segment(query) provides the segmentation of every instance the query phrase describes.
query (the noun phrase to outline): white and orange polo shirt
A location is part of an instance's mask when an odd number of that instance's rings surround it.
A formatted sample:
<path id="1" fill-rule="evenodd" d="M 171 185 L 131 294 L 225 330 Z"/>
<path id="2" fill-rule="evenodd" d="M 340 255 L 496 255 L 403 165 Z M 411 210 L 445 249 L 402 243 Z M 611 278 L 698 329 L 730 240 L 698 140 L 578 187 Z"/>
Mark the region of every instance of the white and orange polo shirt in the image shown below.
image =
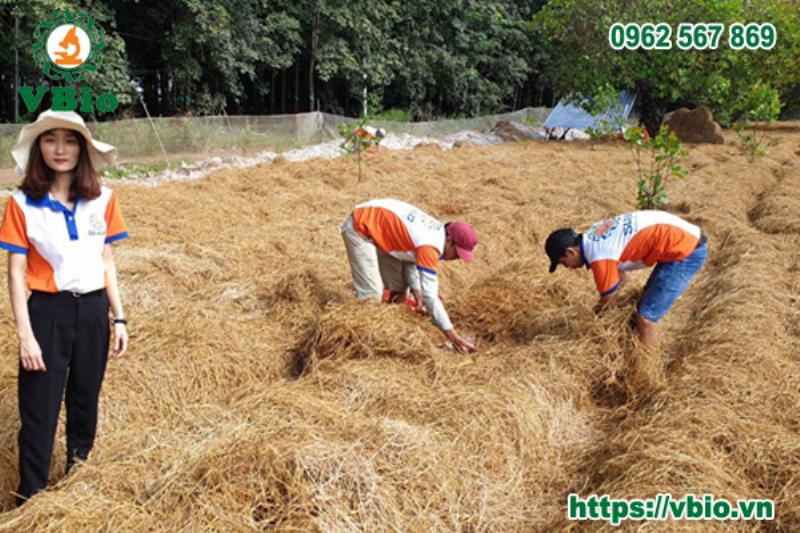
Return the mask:
<path id="1" fill-rule="evenodd" d="M 445 331 L 452 329 L 452 324 L 438 295 L 438 280 L 437 275 L 440 260 L 443 256 L 446 238 L 444 224 L 410 204 L 395 199 L 378 199 L 357 205 L 352 215 L 355 231 L 372 241 L 379 249 L 401 261 L 414 262 L 420 274 L 422 296 L 435 324 Z"/>
<path id="2" fill-rule="evenodd" d="M 699 242 L 702 234 L 700 228 L 668 212 L 647 210 L 627 213 L 595 223 L 583 236 L 580 243 L 581 251 L 587 268 L 591 268 L 598 291 L 604 296 L 611 294 L 617 289 L 620 283 L 619 271 L 635 270 L 651 266 L 659 262 L 671 262 L 683 260 L 693 253 Z"/>
<path id="3" fill-rule="evenodd" d="M 0 232 L 0 248 L 16 253 L 27 255 L 27 289 L 47 292 L 70 291 L 80 293 L 85 293 L 104 288 L 106 284 L 105 265 L 102 255 L 104 245 L 128 237 L 127 231 L 114 194 L 108 187 L 102 187 L 99 198 L 88 201 L 79 198 L 71 211 L 50 195 L 37 202 L 26 196 L 24 192 L 18 190 L 9 198 Z"/>
<path id="4" fill-rule="evenodd" d="M 444 251 L 445 233 L 443 224 L 410 204 L 398 200 L 388 199 L 371 200 L 356 207 L 353 213 L 354 228 L 359 233 L 371 239 L 383 251 L 402 261 L 415 262 L 418 269 L 435 275 L 438 269 L 439 261 Z"/>

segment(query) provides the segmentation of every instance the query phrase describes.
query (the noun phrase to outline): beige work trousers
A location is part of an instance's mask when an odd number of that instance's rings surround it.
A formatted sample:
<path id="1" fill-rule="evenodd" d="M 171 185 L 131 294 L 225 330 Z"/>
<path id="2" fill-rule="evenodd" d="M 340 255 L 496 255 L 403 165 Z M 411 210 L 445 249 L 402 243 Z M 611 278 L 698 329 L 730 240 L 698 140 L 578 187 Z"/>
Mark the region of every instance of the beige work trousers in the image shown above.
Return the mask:
<path id="1" fill-rule="evenodd" d="M 420 282 L 415 263 L 402 261 L 377 248 L 373 241 L 355 231 L 351 213 L 341 227 L 341 232 L 346 248 L 357 298 L 361 300 L 370 299 L 378 301 L 382 300 L 384 286 L 393 292 L 405 293 L 409 286 L 413 290 L 420 290 Z"/>

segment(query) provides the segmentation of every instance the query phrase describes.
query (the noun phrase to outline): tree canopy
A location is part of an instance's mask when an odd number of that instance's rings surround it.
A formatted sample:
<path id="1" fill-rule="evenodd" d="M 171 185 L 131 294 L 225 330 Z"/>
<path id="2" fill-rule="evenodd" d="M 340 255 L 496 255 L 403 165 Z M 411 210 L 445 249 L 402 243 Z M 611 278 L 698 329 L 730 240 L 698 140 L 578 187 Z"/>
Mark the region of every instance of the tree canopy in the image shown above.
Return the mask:
<path id="1" fill-rule="evenodd" d="M 0 0 L 0 121 L 14 121 L 15 71 L 22 85 L 47 85 L 30 53 L 35 25 L 58 9 L 87 11 L 107 33 L 103 65 L 86 83 L 96 92 L 114 92 L 122 100 L 118 114 L 141 114 L 137 86 L 152 114 L 272 114 L 319 110 L 359 116 L 366 91 L 370 114 L 390 109 L 404 109 L 415 120 L 476 115 L 508 111 L 525 106 L 552 105 L 558 97 L 571 94 L 600 102 L 609 92 L 627 88 L 638 92 L 645 118 L 652 123 L 677 106 L 705 104 L 725 123 L 749 114 L 770 114 L 782 106 L 800 108 L 800 11 L 793 0 L 644 0 L 633 2 L 606 0 L 298 0 L 289 3 L 274 0 Z M 608 44 L 608 27 L 614 22 L 649 22 L 670 23 L 708 21 L 774 22 L 779 36 L 778 46 L 768 51 L 736 51 L 722 45 L 717 51 L 615 51 Z M 22 105 L 20 121 L 31 119 Z"/>
<path id="2" fill-rule="evenodd" d="M 795 0 L 641 0 L 634 3 L 602 0 L 552 0 L 536 16 L 536 27 L 546 49 L 543 70 L 545 79 L 558 92 L 598 100 L 611 89 L 628 89 L 638 93 L 644 121 L 655 132 L 662 115 L 680 106 L 705 105 L 713 111 L 716 119 L 726 125 L 739 118 L 774 119 L 782 103 L 794 98 L 800 77 L 800 11 Z M 726 29 L 736 22 L 772 22 L 777 29 L 778 43 L 772 50 L 735 50 L 723 43 L 715 50 L 615 50 L 609 45 L 608 28 L 615 23 L 669 22 L 674 34 L 680 23 L 724 22 Z"/>

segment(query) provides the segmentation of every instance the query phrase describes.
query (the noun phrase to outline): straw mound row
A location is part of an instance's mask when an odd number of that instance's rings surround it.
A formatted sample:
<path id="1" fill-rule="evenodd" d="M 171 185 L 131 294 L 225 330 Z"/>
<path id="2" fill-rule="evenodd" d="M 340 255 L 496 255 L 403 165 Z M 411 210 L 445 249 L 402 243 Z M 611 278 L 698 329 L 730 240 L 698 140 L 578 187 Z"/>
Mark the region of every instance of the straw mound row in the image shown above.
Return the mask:
<path id="1" fill-rule="evenodd" d="M 623 145 L 532 143 L 441 151 L 430 147 L 402 153 L 378 152 L 365 158 L 365 181 L 357 185 L 354 163 L 343 160 L 309 161 L 219 172 L 203 180 L 155 187 L 115 186 L 133 238 L 115 248 L 131 335 L 131 354 L 108 365 L 96 448 L 88 462 L 63 479 L 63 429 L 59 430 L 49 489 L 18 510 L 11 509 L 16 482 L 16 340 L 9 314 L 1 320 L 0 411 L 9 422 L 0 431 L 0 488 L 5 495 L 0 525 L 10 530 L 193 531 L 552 531 L 576 525 L 564 521 L 567 493 L 608 493 L 616 497 L 713 492 L 718 497 L 765 497 L 777 500 L 777 531 L 800 529 L 800 428 L 796 409 L 800 401 L 800 257 L 796 233 L 762 233 L 770 216 L 790 216 L 765 203 L 791 200 L 792 172 L 780 173 L 800 135 L 776 130 L 769 156 L 751 164 L 729 146 L 692 146 L 687 181 L 671 184 L 673 206 L 710 236 L 711 257 L 703 272 L 663 321 L 663 350 L 651 353 L 638 347 L 627 325 L 648 273 L 637 273 L 621 293 L 617 306 L 598 317 L 592 311 L 596 296 L 589 273 L 562 269 L 550 276 L 542 247 L 549 230 L 570 225 L 582 229 L 595 220 L 629 210 L 636 196 L 631 154 Z M 459 332 L 476 339 L 481 352 L 471 358 L 444 349 L 444 338 L 429 322 L 404 307 L 355 302 L 339 226 L 356 203 L 374 197 L 402 197 L 446 221 L 464 217 L 477 227 L 480 239 L 476 263 L 447 262 L 440 273 L 443 299 Z M 753 530 L 757 523 L 648 523 L 655 530 Z M 610 529 L 602 523 L 580 523 L 580 529 Z"/>
<path id="2" fill-rule="evenodd" d="M 151 431 L 143 450 L 122 456 L 104 454 L 102 469 L 89 464 L 69 479 L 70 494 L 57 490 L 47 499 L 33 500 L 27 516 L 46 512 L 51 523 L 101 522 L 102 517 L 77 513 L 71 498 L 82 496 L 89 508 L 104 501 L 114 516 L 113 525 L 120 528 L 168 530 L 170 522 L 192 528 L 241 529 L 273 526 L 306 530 L 379 529 L 385 524 L 406 524 L 410 529 L 514 529 L 524 520 L 529 527 L 541 527 L 561 513 L 555 502 L 571 480 L 563 474 L 598 435 L 590 419 L 572 403 L 575 391 L 548 383 L 544 372 L 540 381 L 507 378 L 501 381 L 502 388 L 481 386 L 483 369 L 448 368 L 452 378 L 475 385 L 469 392 L 447 383 L 424 383 L 410 369 L 390 365 L 344 365 L 319 384 L 279 385 L 242 400 L 231 411 L 205 408 L 186 413 L 192 420 L 205 420 L 189 429 Z M 103 475 L 115 475 L 117 482 L 99 491 L 93 488 Z M 409 399 L 408 387 L 429 391 Z M 359 391 L 359 395 L 342 395 L 346 384 Z M 487 435 L 482 428 L 490 422 L 496 429 Z"/>
<path id="3" fill-rule="evenodd" d="M 786 295 L 779 295 L 770 285 L 771 279 L 780 278 L 782 270 L 778 268 L 754 275 L 754 267 L 764 268 L 756 257 L 743 261 L 737 259 L 756 246 L 760 238 L 751 234 L 722 251 L 719 259 L 728 264 L 709 275 L 699 288 L 711 303 L 693 309 L 699 327 L 685 334 L 703 339 L 692 339 L 695 348 L 670 378 L 672 386 L 668 386 L 608 435 L 608 459 L 591 467 L 599 481 L 593 490 L 632 497 L 643 494 L 652 495 L 667 487 L 674 493 L 706 491 L 728 499 L 761 497 L 776 499 L 779 530 L 792 531 L 800 520 L 797 473 L 800 466 L 800 430 L 796 413 L 797 393 L 800 388 L 800 362 L 786 333 L 787 322 L 798 318 L 797 312 L 789 309 Z M 670 530 L 693 530 L 693 526 L 682 524 Z M 769 301 L 769 307 L 753 304 L 760 301 Z M 685 346 L 688 339 L 679 339 L 678 343 Z M 750 530 L 744 523 L 740 530 Z"/>
<path id="4" fill-rule="evenodd" d="M 540 273 L 540 266 L 530 261 L 511 263 L 500 268 L 500 273 L 476 281 L 460 299 L 453 317 L 460 323 L 467 323 L 478 338 L 491 342 L 507 340 L 525 344 L 538 337 L 577 333 L 579 321 L 592 316 L 586 314 L 587 309 L 583 308 L 568 315 L 562 312 L 552 313 L 567 302 L 568 287 L 556 283 L 534 284 L 531 280 Z"/>
<path id="5" fill-rule="evenodd" d="M 359 359 L 377 356 L 383 356 L 415 362 L 425 358 L 436 348 L 432 341 L 435 337 L 435 328 L 415 317 L 408 317 L 410 311 L 403 306 L 388 306 L 377 303 L 360 303 L 356 302 L 330 308 L 311 325 L 305 337 L 295 351 L 295 368 L 298 375 L 306 371 L 320 360 L 327 359 Z"/>
<path id="6" fill-rule="evenodd" d="M 672 494 L 709 492 L 732 501 L 738 498 L 770 498 L 776 501 L 777 519 L 773 524 L 779 531 L 793 531 L 800 523 L 800 483 L 797 476 L 800 466 L 800 426 L 797 415 L 800 367 L 796 338 L 792 339 L 790 326 L 800 320 L 800 308 L 797 304 L 796 247 L 797 239 L 766 238 L 749 227 L 748 208 L 739 195 L 723 198 L 709 196 L 709 209 L 739 210 L 739 221 L 710 242 L 711 256 L 704 275 L 696 283 L 695 298 L 686 298 L 683 311 L 692 327 L 673 336 L 665 350 L 676 355 L 667 386 L 607 434 L 606 449 L 595 457 L 602 459 L 587 466 L 594 478 L 591 491 L 633 497 L 652 496 L 668 487 Z M 751 530 L 752 523 L 706 524 L 707 530 Z M 665 524 L 664 531 L 697 531 L 698 526 L 686 522 Z M 767 188 L 776 191 L 765 178 Z"/>
<path id="7" fill-rule="evenodd" d="M 778 184 L 758 202 L 750 213 L 751 219 L 756 227 L 762 231 L 775 234 L 788 233 L 800 235 L 800 190 L 800 167 L 793 161 L 787 161 L 784 165 L 784 176 Z"/>

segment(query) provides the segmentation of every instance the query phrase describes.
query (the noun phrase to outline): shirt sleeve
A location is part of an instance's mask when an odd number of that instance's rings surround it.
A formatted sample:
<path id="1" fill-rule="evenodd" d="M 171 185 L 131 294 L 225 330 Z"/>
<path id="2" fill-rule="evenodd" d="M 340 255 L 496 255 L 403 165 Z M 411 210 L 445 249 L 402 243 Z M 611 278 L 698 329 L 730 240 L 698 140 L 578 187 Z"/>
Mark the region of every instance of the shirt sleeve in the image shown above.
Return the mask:
<path id="1" fill-rule="evenodd" d="M 445 309 L 443 304 L 438 296 L 438 279 L 436 274 L 420 269 L 421 289 L 424 303 L 428 310 L 435 325 L 443 331 L 453 330 L 453 326 Z"/>
<path id="2" fill-rule="evenodd" d="M 438 270 L 440 253 L 435 247 L 426 245 L 420 247 L 415 250 L 416 262 L 417 269 L 421 271 L 436 274 Z"/>
<path id="3" fill-rule="evenodd" d="M 603 259 L 591 263 L 591 269 L 593 273 L 595 282 L 598 290 L 603 297 L 611 294 L 620 286 L 620 279 L 618 269 L 619 265 L 618 261 L 610 259 Z"/>
<path id="4" fill-rule="evenodd" d="M 406 283 L 412 291 L 421 291 L 420 273 L 413 262 L 403 262 L 403 276 Z"/>
<path id="5" fill-rule="evenodd" d="M 106 209 L 105 216 L 106 228 L 107 226 L 105 242 L 107 244 L 129 237 L 128 233 L 121 213 L 116 200 L 116 195 L 112 192 Z"/>
<path id="6" fill-rule="evenodd" d="M 30 242 L 27 236 L 26 223 L 24 214 L 14 198 L 10 197 L 6 205 L 6 209 L 0 231 L 0 248 L 4 249 L 10 252 L 23 254 L 27 255 L 30 247 Z"/>
<path id="7" fill-rule="evenodd" d="M 437 274 L 440 254 L 438 250 L 432 246 L 421 246 L 415 250 L 416 262 L 416 267 L 419 272 L 421 281 L 421 290 L 424 303 L 428 310 L 435 325 L 444 331 L 454 329 L 448 315 L 441 301 L 438 296 L 438 278 Z"/>

